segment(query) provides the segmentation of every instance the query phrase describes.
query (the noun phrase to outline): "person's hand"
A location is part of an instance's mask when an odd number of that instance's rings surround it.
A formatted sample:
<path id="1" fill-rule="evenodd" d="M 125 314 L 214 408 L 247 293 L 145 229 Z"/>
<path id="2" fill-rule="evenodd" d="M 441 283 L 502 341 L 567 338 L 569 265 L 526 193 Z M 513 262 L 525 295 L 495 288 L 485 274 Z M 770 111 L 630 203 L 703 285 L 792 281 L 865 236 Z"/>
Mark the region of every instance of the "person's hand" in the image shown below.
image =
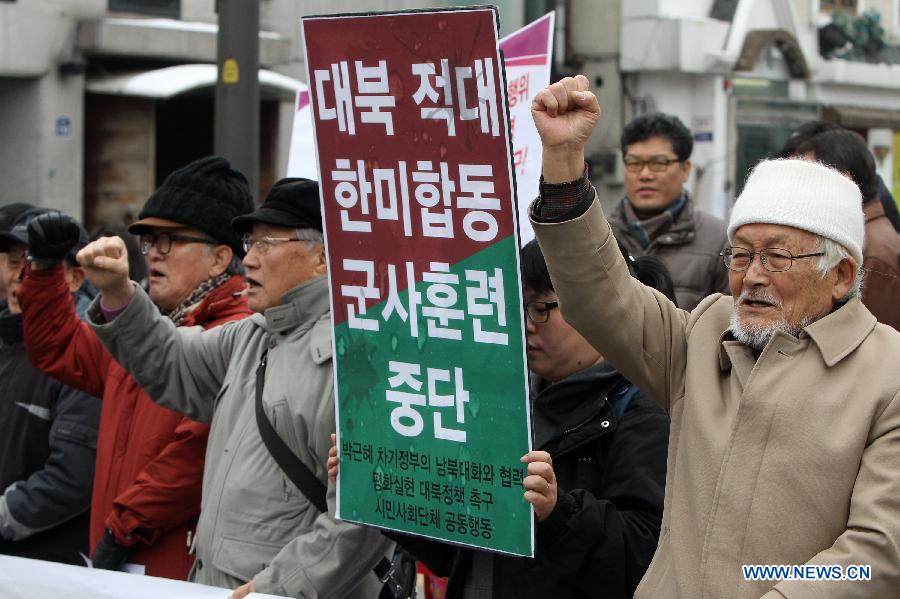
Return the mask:
<path id="1" fill-rule="evenodd" d="M 339 461 L 340 461 L 336 444 L 336 434 L 332 433 L 331 438 L 332 444 L 330 450 L 329 448 L 327 463 L 328 477 L 333 483 L 336 482 L 339 470 Z"/>
<path id="2" fill-rule="evenodd" d="M 254 589 L 252 579 L 251 581 L 243 585 L 236 588 L 233 592 L 230 599 L 242 599 L 251 593 L 255 592 Z"/>
<path id="3" fill-rule="evenodd" d="M 533 506 L 537 520 L 542 523 L 553 511 L 557 503 L 557 483 L 552 464 L 552 459 L 549 453 L 542 451 L 532 451 L 521 458 L 521 461 L 528 464 L 528 474 L 522 483 L 526 490 L 524 496 L 525 500 Z"/>
<path id="4" fill-rule="evenodd" d="M 532 114 L 545 150 L 560 146 L 583 147 L 600 118 L 601 110 L 596 96 L 588 90 L 588 80 L 583 74 L 575 77 L 567 77 L 541 90 L 535 97 L 532 104 Z"/>
<path id="5" fill-rule="evenodd" d="M 81 230 L 77 222 L 70 216 L 58 211 L 51 211 L 39 215 L 29 221 L 27 226 L 28 242 L 28 258 L 41 265 L 55 265 L 64 259 L 66 255 L 79 241 Z"/>
<path id="6" fill-rule="evenodd" d="M 541 90 L 535 97 L 532 104 L 532 115 L 543 145 L 543 179 L 550 184 L 572 181 L 581 177 L 584 166 L 584 147 L 601 116 L 601 110 L 596 96 L 588 90 L 588 80 L 583 74 L 575 77 L 567 77 Z"/>
<path id="7" fill-rule="evenodd" d="M 102 293 L 104 306 L 112 311 L 125 305 L 129 302 L 134 293 L 134 288 L 129 279 L 129 271 L 127 250 L 123 240 L 118 237 L 102 237 L 88 245 L 78 252 L 76 259 L 83 268 L 88 279 Z"/>
<path id="8" fill-rule="evenodd" d="M 116 571 L 119 571 L 127 558 L 129 552 L 129 548 L 117 542 L 114 535 L 110 529 L 106 529 L 95 549 L 91 560 L 93 568 Z"/>

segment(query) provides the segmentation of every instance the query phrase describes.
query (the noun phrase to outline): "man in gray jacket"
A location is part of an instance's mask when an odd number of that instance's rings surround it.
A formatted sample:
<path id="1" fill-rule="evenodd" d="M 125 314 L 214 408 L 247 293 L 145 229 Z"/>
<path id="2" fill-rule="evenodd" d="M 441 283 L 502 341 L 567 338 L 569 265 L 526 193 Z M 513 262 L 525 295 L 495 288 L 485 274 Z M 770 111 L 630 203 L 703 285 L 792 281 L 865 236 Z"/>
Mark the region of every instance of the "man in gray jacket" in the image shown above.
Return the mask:
<path id="1" fill-rule="evenodd" d="M 633 256 L 652 255 L 663 261 L 672 275 L 678 307 L 691 311 L 704 297 L 716 292 L 728 292 L 727 270 L 722 265 L 719 254 L 727 243 L 725 223 L 720 219 L 695 207 L 684 185 L 691 173 L 692 133 L 676 116 L 660 113 L 638 116 L 624 127 L 621 137 L 621 148 L 625 168 L 624 181 L 626 195 L 608 218 L 614 234 Z"/>
<path id="2" fill-rule="evenodd" d="M 289 449 L 326 485 L 326 460 L 334 424 L 331 329 L 328 288 L 317 183 L 308 180 L 286 179 L 277 182 L 261 208 L 232 222 L 237 232 L 243 235 L 248 299 L 253 317 L 206 331 L 196 327 L 177 328 L 161 315 L 143 291 L 128 279 L 127 252 L 120 238 L 103 238 L 84 248 L 77 257 L 101 294 L 88 311 L 88 319 L 107 348 L 133 375 L 154 401 L 211 425 L 204 476 L 201 512 L 194 546 L 197 557 L 190 581 L 235 589 L 233 599 L 254 592 L 309 598 L 376 598 L 382 585 L 371 570 L 392 547 L 379 531 L 334 520 L 333 516 L 335 494 L 333 485 L 328 491 L 329 513 L 322 513 L 294 486 L 264 445 L 255 416 L 256 371 L 267 350 L 263 404 L 265 414 Z"/>

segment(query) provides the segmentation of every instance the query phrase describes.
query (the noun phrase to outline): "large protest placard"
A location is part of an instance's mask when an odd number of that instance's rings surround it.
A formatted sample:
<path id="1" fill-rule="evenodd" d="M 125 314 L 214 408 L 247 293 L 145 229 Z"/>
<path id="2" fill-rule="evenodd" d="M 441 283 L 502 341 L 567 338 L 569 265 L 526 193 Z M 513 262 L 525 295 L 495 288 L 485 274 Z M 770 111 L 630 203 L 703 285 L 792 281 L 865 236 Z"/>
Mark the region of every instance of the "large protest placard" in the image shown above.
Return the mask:
<path id="1" fill-rule="evenodd" d="M 518 461 L 531 447 L 514 190 L 503 71 L 498 49 L 496 11 L 486 8 L 302 18 L 325 225 L 332 306 L 340 468 L 338 515 L 344 519 L 518 555 L 533 555 L 533 516 L 521 489 L 526 467 Z"/>

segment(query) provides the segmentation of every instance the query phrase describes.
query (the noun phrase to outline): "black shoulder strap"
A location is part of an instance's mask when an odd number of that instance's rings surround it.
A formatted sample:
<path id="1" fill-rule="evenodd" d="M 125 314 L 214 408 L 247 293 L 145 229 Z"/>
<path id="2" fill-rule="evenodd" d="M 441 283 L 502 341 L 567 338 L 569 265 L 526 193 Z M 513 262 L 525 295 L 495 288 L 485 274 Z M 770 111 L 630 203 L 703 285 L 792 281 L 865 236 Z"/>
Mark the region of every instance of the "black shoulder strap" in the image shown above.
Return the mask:
<path id="1" fill-rule="evenodd" d="M 265 445 L 276 462 L 307 499 L 322 513 L 327 513 L 326 488 L 307 466 L 295 455 L 277 433 L 265 413 L 263 406 L 263 394 L 268 350 L 264 350 L 256 374 L 256 418 L 259 431 Z"/>

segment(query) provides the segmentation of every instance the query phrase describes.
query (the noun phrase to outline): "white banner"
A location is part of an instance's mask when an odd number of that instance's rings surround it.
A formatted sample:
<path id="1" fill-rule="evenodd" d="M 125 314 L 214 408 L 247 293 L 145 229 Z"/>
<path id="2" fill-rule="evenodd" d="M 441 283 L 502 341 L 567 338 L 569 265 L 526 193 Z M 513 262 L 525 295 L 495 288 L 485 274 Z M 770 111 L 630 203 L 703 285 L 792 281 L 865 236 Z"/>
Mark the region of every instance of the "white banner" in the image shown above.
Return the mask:
<path id="1" fill-rule="evenodd" d="M 298 177 L 317 180 L 318 176 L 315 145 L 313 136 L 310 103 L 310 95 L 308 89 L 305 85 L 298 91 L 294 106 L 295 110 L 286 177 Z"/>
<path id="2" fill-rule="evenodd" d="M 535 237 L 528 218 L 528 206 L 538 196 L 542 162 L 542 145 L 531 114 L 531 106 L 534 96 L 549 84 L 551 66 L 554 17 L 552 12 L 500 40 L 500 48 L 504 52 L 508 97 L 518 204 L 520 242 L 522 246 Z"/>
<path id="3" fill-rule="evenodd" d="M 144 576 L 0 555 L 0 599 L 58 599 L 63 598 L 92 599 L 154 599 L 167 598 L 190 599 L 229 599 L 232 590 L 148 576 Z M 247 599 L 280 599 L 272 595 L 253 593 Z"/>

